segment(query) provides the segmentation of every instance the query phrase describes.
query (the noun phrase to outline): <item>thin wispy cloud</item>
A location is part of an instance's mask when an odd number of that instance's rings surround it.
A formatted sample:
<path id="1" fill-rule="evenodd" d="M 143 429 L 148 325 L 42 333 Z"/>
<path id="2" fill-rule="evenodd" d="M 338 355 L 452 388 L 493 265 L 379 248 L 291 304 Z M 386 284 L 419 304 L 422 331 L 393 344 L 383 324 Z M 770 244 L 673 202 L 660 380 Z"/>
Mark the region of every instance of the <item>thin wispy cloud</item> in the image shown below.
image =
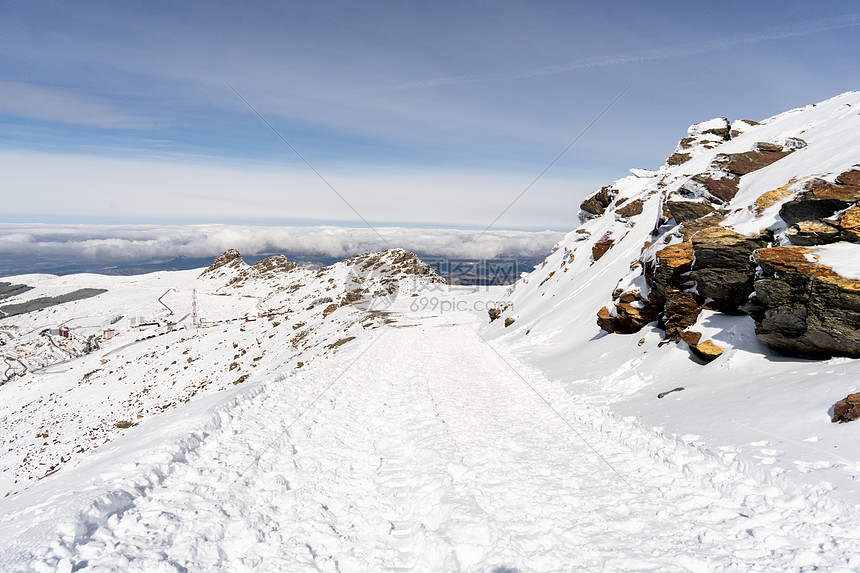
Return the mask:
<path id="1" fill-rule="evenodd" d="M 118 226 L 102 225 L 72 225 L 0 224 L 0 255 L 55 256 L 78 257 L 106 262 L 137 261 L 180 257 L 197 258 L 214 256 L 232 247 L 247 255 L 279 253 L 294 253 L 344 258 L 359 253 L 383 250 L 391 246 L 421 253 L 456 258 L 493 258 L 503 256 L 540 256 L 546 254 L 564 235 L 558 232 L 489 231 L 482 236 L 478 230 L 438 229 L 422 229 L 395 227 L 380 227 L 377 234 L 370 229 L 326 226 L 302 227 L 278 227 L 215 225 L 169 226 L 137 225 Z"/>
<path id="2" fill-rule="evenodd" d="M 617 54 L 585 58 L 574 62 L 497 74 L 458 75 L 404 83 L 392 87 L 397 90 L 410 90 L 479 83 L 518 80 L 564 74 L 576 71 L 694 56 L 727 49 L 747 44 L 806 36 L 818 33 L 860 26 L 860 13 L 827 18 L 762 30 L 760 33 L 731 37 L 698 43 L 626 54 Z"/>
<path id="3" fill-rule="evenodd" d="M 88 95 L 84 95 L 57 88 L 17 82 L 0 82 L 0 115 L 7 115 L 29 119 L 113 129 L 140 129 L 152 127 L 151 121 L 128 114 L 110 104 Z"/>

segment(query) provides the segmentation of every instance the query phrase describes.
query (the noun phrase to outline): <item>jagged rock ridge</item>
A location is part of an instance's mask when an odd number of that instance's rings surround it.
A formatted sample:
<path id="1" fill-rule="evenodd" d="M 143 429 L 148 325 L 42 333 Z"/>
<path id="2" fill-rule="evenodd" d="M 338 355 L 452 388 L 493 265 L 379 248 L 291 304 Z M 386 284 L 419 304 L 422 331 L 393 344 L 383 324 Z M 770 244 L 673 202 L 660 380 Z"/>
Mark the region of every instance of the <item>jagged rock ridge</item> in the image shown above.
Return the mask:
<path id="1" fill-rule="evenodd" d="M 854 91 L 813 106 L 787 112 L 759 122 L 719 118 L 691 126 L 665 165 L 646 176 L 640 170 L 595 192 L 580 204 L 582 226 L 569 236 L 564 246 L 570 257 L 559 261 L 565 273 L 586 248 L 590 265 L 611 265 L 616 257 L 626 258 L 629 267 L 606 297 L 612 302 L 596 310 L 598 326 L 611 333 L 632 334 L 655 322 L 670 340 L 686 342 L 700 359 L 717 357 L 720 342 L 703 338 L 698 324 L 703 310 L 732 315 L 749 314 L 756 322 L 758 340 L 780 353 L 813 356 L 859 356 L 860 322 L 854 314 L 853 279 L 840 275 L 841 270 L 821 264 L 788 264 L 809 255 L 803 248 L 838 243 L 848 244 L 860 266 L 860 146 L 850 135 L 850 125 L 860 126 L 854 106 L 860 106 L 860 96 Z M 561 280 L 557 262 L 538 286 Z"/>

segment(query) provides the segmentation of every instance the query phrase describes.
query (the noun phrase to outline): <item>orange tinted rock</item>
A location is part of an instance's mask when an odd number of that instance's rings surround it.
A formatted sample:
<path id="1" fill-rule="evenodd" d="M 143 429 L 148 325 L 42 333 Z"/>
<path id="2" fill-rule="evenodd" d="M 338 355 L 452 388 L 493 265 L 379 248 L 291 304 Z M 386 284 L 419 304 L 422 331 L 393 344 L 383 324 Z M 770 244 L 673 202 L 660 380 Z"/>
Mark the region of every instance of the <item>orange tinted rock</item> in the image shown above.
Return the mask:
<path id="1" fill-rule="evenodd" d="M 814 249 L 790 246 L 759 249 L 753 256 L 762 269 L 763 279 L 755 281 L 755 295 L 746 306 L 756 323 L 756 334 L 764 344 L 784 354 L 823 357 L 838 355 L 860 357 L 860 281 L 843 277 L 830 268 L 817 262 L 814 258 Z M 857 248 L 860 257 L 860 244 Z"/>
<path id="2" fill-rule="evenodd" d="M 644 203 L 644 199 L 636 199 L 616 209 L 615 213 L 622 217 L 627 218 L 641 214 L 643 209 Z"/>
<path id="3" fill-rule="evenodd" d="M 621 334 L 629 334 L 637 332 L 649 323 L 658 320 L 662 305 L 643 299 L 639 291 L 627 291 L 619 296 L 615 305 L 615 317 L 608 307 L 603 307 L 598 313 L 597 323 L 604 331 Z"/>
<path id="4" fill-rule="evenodd" d="M 785 198 L 790 196 L 794 193 L 790 188 L 797 182 L 797 178 L 792 178 L 786 185 L 764 193 L 756 199 L 755 203 L 753 208 L 756 216 L 761 216 L 765 210 Z"/>
<path id="5" fill-rule="evenodd" d="M 786 238 L 794 245 L 809 246 L 827 244 L 836 241 L 840 231 L 835 225 L 827 221 L 819 220 L 813 220 L 809 221 L 801 221 L 795 224 L 789 229 L 785 233 Z"/>
<path id="6" fill-rule="evenodd" d="M 843 423 L 852 421 L 860 418 L 860 393 L 853 393 L 848 396 L 834 405 L 834 413 L 831 422 L 836 423 Z"/>
<path id="7" fill-rule="evenodd" d="M 855 204 L 844 212 L 840 217 L 837 224 L 845 239 L 856 242 L 860 242 L 860 205 Z"/>
<path id="8" fill-rule="evenodd" d="M 784 204 L 780 210 L 780 217 L 790 226 L 802 221 L 828 218 L 838 211 L 845 209 L 860 200 L 860 184 L 858 184 L 858 171 L 848 171 L 839 175 L 833 183 L 817 178 L 812 179 L 805 184 L 803 189 L 795 199 Z"/>
<path id="9" fill-rule="evenodd" d="M 656 253 L 653 262 L 646 267 L 646 279 L 651 287 L 665 298 L 672 292 L 679 290 L 687 280 L 683 275 L 690 271 L 694 255 L 691 242 L 683 242 L 665 247 Z"/>
<path id="10" fill-rule="evenodd" d="M 724 349 L 717 345 L 712 340 L 707 340 L 695 345 L 691 345 L 690 347 L 694 354 L 707 362 L 711 362 L 723 354 Z"/>

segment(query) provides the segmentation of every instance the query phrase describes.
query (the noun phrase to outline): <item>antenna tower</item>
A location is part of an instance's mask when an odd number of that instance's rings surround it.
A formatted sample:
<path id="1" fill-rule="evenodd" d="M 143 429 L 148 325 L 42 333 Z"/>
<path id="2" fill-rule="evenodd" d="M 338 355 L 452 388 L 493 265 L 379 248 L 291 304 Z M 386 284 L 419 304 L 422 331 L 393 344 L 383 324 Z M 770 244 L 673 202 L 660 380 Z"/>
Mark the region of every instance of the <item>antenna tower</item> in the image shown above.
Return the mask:
<path id="1" fill-rule="evenodd" d="M 193 290 L 192 299 L 192 329 L 199 329 L 199 321 L 198 316 L 197 307 L 196 286 Z"/>

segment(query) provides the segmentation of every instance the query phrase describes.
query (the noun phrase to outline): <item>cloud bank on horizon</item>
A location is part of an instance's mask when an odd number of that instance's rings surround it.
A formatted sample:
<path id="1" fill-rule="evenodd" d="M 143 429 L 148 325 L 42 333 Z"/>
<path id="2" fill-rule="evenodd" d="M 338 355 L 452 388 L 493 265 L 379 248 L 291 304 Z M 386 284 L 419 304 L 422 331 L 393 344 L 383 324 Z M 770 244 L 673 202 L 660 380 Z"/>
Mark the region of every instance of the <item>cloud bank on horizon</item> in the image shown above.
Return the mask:
<path id="1" fill-rule="evenodd" d="M 376 227 L 383 240 L 372 229 L 325 226 L 307 227 L 263 227 L 220 225 L 188 225 L 166 226 L 138 225 L 117 226 L 99 225 L 72 225 L 0 224 L 0 255 L 55 256 L 69 256 L 109 262 L 140 261 L 180 257 L 191 258 L 211 257 L 233 248 L 246 255 L 288 253 L 345 258 L 356 254 L 390 248 L 401 248 L 423 254 L 453 258 L 480 259 L 539 256 L 546 254 L 564 234 L 552 231 L 535 232 L 490 230 L 481 236 L 481 231 L 473 230 Z"/>

